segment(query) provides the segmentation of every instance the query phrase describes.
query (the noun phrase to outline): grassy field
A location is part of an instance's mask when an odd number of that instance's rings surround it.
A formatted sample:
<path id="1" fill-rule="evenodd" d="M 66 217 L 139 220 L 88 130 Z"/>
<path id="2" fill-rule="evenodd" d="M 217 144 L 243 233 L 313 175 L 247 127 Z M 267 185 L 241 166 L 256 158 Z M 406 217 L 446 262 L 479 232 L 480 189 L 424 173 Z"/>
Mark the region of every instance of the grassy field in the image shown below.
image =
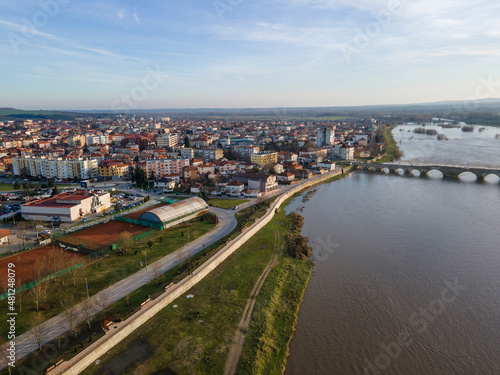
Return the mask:
<path id="1" fill-rule="evenodd" d="M 13 185 L 13 184 L 4 183 L 0 183 L 0 191 L 4 192 L 5 191 L 10 191 L 14 190 Z"/>
<path id="2" fill-rule="evenodd" d="M 219 208 L 226 209 L 230 209 L 234 207 L 242 204 L 248 202 L 248 200 L 242 199 L 210 199 L 208 202 L 209 206 L 216 206 Z"/>
<path id="3" fill-rule="evenodd" d="M 385 163 L 393 161 L 396 155 L 396 147 L 397 147 L 394 139 L 392 135 L 392 127 L 388 127 L 384 132 L 385 144 L 387 155 L 375 163 Z"/>
<path id="4" fill-rule="evenodd" d="M 77 271 L 76 275 L 70 274 L 60 278 L 56 281 L 50 281 L 46 302 L 51 308 L 40 312 L 45 321 L 62 312 L 59 301 L 63 295 L 72 295 L 77 303 L 86 297 L 86 279 L 89 279 L 89 291 L 91 296 L 141 269 L 138 264 L 140 259 L 145 266 L 145 251 L 149 264 L 187 244 L 188 240 L 187 233 L 188 227 L 191 241 L 207 233 L 216 226 L 207 220 L 202 221 L 198 218 L 194 221 L 188 222 L 162 232 L 158 232 L 135 243 L 134 244 L 132 253 L 124 255 L 113 254 L 102 260 Z M 23 295 L 16 294 L 16 303 L 22 302 L 22 312 L 17 316 L 16 325 L 17 335 L 29 330 L 29 324 L 37 313 L 34 308 L 34 303 L 30 301 L 27 292 Z M 0 304 L 0 313 L 6 316 L 8 307 L 7 300 L 2 300 Z M 8 325 L 0 325 L 0 336 L 5 338 L 7 333 Z M 147 244 L 151 239 L 154 243 L 150 249 Z M 75 275 L 75 285 L 72 284 Z"/>
<path id="5" fill-rule="evenodd" d="M 182 297 L 156 315 L 148 324 L 141 327 L 107 354 L 100 365 L 88 368 L 85 374 L 92 374 L 98 371 L 113 370 L 116 364 L 126 361 L 130 354 L 130 349 L 140 344 L 149 350 L 138 363 L 129 363 L 128 367 L 120 370 L 127 374 L 135 373 L 148 374 L 218 374 L 222 373 L 233 336 L 252 288 L 273 254 L 278 253 L 280 257 L 280 262 L 271 273 L 258 300 L 257 324 L 251 326 L 251 351 L 245 354 L 245 368 L 264 367 L 261 374 L 280 373 L 287 356 L 287 346 L 292 334 L 297 311 L 312 267 L 312 262 L 291 260 L 283 255 L 284 238 L 291 224 L 282 209 L 273 220 L 212 273 L 189 291 L 193 298 Z M 260 344 L 263 340 L 274 348 L 269 354 L 274 358 L 267 367 L 261 364 L 267 361 L 259 348 L 268 353 L 269 348 Z M 271 321 L 266 320 L 265 325 L 271 332 L 260 331 L 263 319 L 275 313 L 281 314 Z M 277 370 L 268 372 L 272 367 Z"/>

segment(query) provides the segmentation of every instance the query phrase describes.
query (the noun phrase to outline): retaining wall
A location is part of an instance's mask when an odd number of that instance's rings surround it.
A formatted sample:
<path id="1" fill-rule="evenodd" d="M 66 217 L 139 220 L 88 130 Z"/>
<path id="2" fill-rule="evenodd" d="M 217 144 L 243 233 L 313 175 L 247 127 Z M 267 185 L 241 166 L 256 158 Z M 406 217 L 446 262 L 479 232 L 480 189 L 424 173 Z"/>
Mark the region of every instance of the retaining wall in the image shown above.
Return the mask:
<path id="1" fill-rule="evenodd" d="M 89 366 L 142 325 L 175 300 L 185 294 L 192 287 L 199 282 L 231 255 L 242 245 L 253 236 L 268 223 L 274 217 L 276 209 L 291 196 L 302 190 L 325 180 L 341 174 L 341 171 L 333 171 L 303 183 L 283 194 L 272 204 L 264 216 L 258 220 L 196 270 L 192 275 L 185 278 L 180 282 L 172 286 L 164 293 L 159 297 L 145 305 L 145 307 L 128 319 L 113 332 L 109 332 L 103 337 L 78 354 L 69 361 L 63 363 L 49 374 L 77 375 Z"/>

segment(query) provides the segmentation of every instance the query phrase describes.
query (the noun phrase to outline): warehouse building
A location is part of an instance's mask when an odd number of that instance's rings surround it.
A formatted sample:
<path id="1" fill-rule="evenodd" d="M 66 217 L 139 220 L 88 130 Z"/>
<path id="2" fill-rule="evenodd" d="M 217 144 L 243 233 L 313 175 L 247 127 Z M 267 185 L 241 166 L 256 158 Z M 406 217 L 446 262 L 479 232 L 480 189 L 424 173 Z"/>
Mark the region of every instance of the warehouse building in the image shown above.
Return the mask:
<path id="1" fill-rule="evenodd" d="M 192 219 L 205 213 L 208 212 L 208 205 L 202 198 L 194 197 L 168 205 L 159 207 L 145 212 L 139 217 L 139 222 L 149 223 L 156 227 L 161 227 L 164 229 L 171 227 Z"/>
<path id="2" fill-rule="evenodd" d="M 58 216 L 62 222 L 72 222 L 89 214 L 101 212 L 111 207 L 110 193 L 98 193 L 90 191 L 76 191 L 59 194 L 51 198 L 29 202 L 21 206 L 21 213 L 24 220 L 36 220 L 49 221 Z"/>

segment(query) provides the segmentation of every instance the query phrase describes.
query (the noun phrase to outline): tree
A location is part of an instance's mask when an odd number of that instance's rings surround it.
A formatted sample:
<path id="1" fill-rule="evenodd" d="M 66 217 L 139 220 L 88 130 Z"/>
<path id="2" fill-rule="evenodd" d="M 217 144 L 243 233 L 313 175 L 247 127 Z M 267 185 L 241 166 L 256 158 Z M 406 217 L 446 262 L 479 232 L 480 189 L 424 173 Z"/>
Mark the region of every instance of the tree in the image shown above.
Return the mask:
<path id="1" fill-rule="evenodd" d="M 81 307 L 81 311 L 86 323 L 87 323 L 89 330 L 91 330 L 91 324 L 94 316 L 93 311 L 94 313 L 94 307 L 95 303 L 92 299 L 88 298 L 87 297 L 80 305 Z"/>
<path id="2" fill-rule="evenodd" d="M 190 140 L 188 136 L 186 135 L 184 139 L 184 143 L 185 147 L 190 147 Z"/>
<path id="3" fill-rule="evenodd" d="M 252 172 L 255 173 L 260 173 L 260 168 L 258 166 L 254 166 Z"/>
<path id="4" fill-rule="evenodd" d="M 62 314 L 70 330 L 74 335 L 76 339 L 78 332 L 78 319 L 77 308 L 75 304 L 74 297 L 71 295 L 67 295 L 60 300 L 60 304 L 64 310 Z"/>
<path id="5" fill-rule="evenodd" d="M 30 225 L 29 222 L 24 221 L 22 222 L 18 222 L 16 226 L 17 233 L 16 234 L 16 235 L 19 240 L 20 245 L 21 243 L 21 241 L 23 245 L 23 249 L 25 246 L 25 242 L 26 236 L 28 233 L 30 229 Z"/>
<path id="6" fill-rule="evenodd" d="M 152 266 L 156 286 L 158 286 L 159 282 L 159 278 L 161 274 L 161 266 L 160 262 L 154 262 Z"/>
<path id="7" fill-rule="evenodd" d="M 30 326 L 30 331 L 29 331 L 37 343 L 39 349 L 42 350 L 42 345 L 44 340 L 45 340 L 47 332 L 45 327 L 43 325 L 44 320 L 43 319 L 40 312 L 37 312 L 34 317 L 30 319 L 30 321 L 29 328 Z"/>
<path id="8" fill-rule="evenodd" d="M 132 176 L 132 181 L 134 181 L 138 187 L 144 188 L 148 183 L 148 179 L 147 174 L 145 170 L 141 168 L 139 164 L 136 164 Z"/>
<path id="9" fill-rule="evenodd" d="M 19 190 L 20 189 L 20 185 L 18 181 L 16 180 L 13 185 L 13 189 L 15 190 Z"/>
<path id="10" fill-rule="evenodd" d="M 149 245 L 150 251 L 151 249 L 154 244 L 155 243 L 151 240 L 150 239 L 147 243 L 148 247 Z"/>
<path id="11" fill-rule="evenodd" d="M 271 167 L 269 170 L 269 174 L 273 175 L 277 175 L 277 173 L 274 167 Z"/>
<path id="12" fill-rule="evenodd" d="M 116 241 L 119 248 L 126 253 L 130 250 L 133 244 L 133 237 L 131 233 L 126 231 L 126 232 L 121 233 L 118 237 Z"/>
<path id="13" fill-rule="evenodd" d="M 53 197 L 58 194 L 59 194 L 59 190 L 58 190 L 57 186 L 54 186 L 52 189 L 51 197 Z"/>

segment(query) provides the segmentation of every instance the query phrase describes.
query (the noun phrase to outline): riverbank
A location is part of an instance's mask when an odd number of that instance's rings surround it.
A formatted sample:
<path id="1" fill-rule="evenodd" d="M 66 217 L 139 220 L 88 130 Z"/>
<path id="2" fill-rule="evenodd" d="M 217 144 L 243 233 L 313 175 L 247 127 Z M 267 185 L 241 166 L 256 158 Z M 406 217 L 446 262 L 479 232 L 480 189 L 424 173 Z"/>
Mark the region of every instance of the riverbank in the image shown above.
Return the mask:
<path id="1" fill-rule="evenodd" d="M 127 367 L 127 371 L 139 371 L 143 373 L 153 373 L 157 371 L 191 374 L 218 373 L 222 372 L 235 329 L 251 291 L 249 290 L 267 265 L 272 254 L 280 254 L 279 261 L 286 258 L 280 244 L 284 244 L 283 236 L 286 232 L 286 217 L 283 210 L 273 209 L 271 216 L 264 225 L 235 252 L 210 273 L 204 276 L 203 283 L 193 284 L 186 298 L 178 298 L 169 306 L 160 310 L 150 320 L 106 353 L 99 361 L 99 367 L 105 368 L 107 363 L 122 363 L 129 359 L 126 349 L 140 338 L 148 337 L 148 346 L 156 349 L 139 363 L 132 363 Z M 293 333 L 293 324 L 290 324 L 290 336 L 285 338 L 282 356 L 284 364 L 287 354 L 287 345 Z M 102 373 L 95 365 L 91 365 L 84 373 Z M 306 189 L 333 178 L 328 176 L 322 181 L 308 183 Z M 162 335 L 158 338 L 158 329 L 162 330 Z M 304 283 L 304 291 L 307 284 L 307 279 Z"/>
<path id="2" fill-rule="evenodd" d="M 375 163 L 385 163 L 394 161 L 395 159 L 399 159 L 402 155 L 392 134 L 392 130 L 396 127 L 392 126 L 387 128 L 384 132 L 384 142 L 386 151 L 386 155 Z"/>

